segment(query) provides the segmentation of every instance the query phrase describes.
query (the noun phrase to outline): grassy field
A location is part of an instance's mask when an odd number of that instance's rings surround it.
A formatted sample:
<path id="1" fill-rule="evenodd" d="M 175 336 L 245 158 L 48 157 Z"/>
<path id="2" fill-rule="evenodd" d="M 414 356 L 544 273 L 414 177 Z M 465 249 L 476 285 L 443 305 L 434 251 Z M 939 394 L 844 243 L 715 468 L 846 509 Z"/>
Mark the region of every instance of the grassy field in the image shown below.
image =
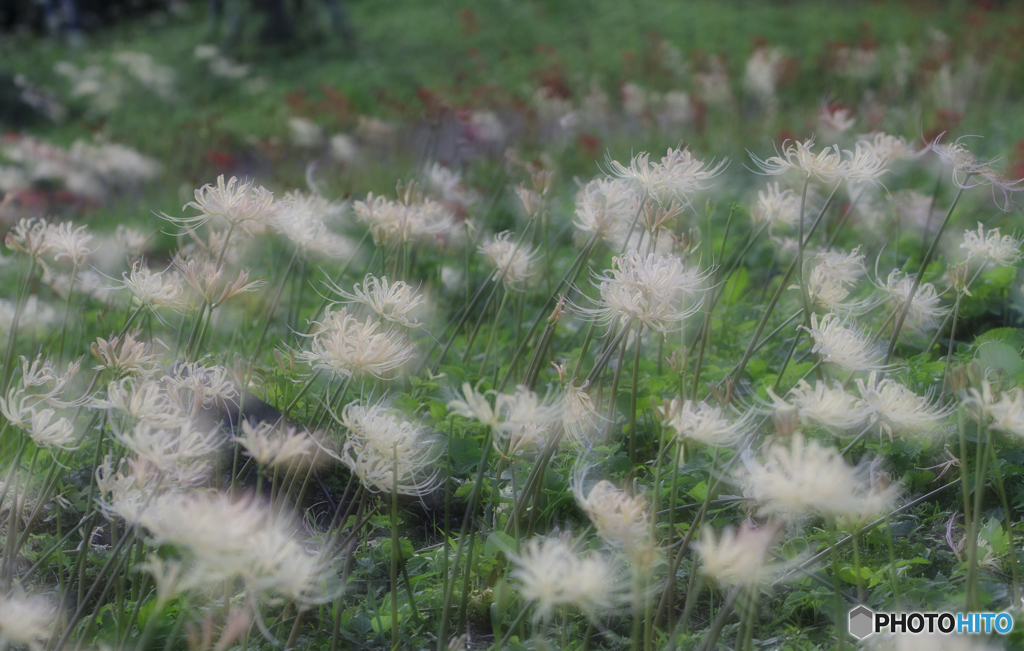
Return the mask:
<path id="1" fill-rule="evenodd" d="M 880 612 L 1005 612 L 1020 621 L 1024 482 L 1024 293 L 1018 196 L 1024 175 L 1024 13 L 1012 3 L 631 2 L 351 2 L 354 44 L 334 36 L 322 3 L 306 0 L 293 42 L 266 45 L 254 10 L 231 45 L 198 2 L 89 33 L 82 44 L 25 33 L 0 35 L 0 221 L 6 234 L 0 308 L 5 353 L 0 389 L 0 642 L 30 649 L 590 649 L 959 649 L 1024 647 L 1022 628 L 971 635 L 877 633 L 861 639 L 848 614 L 860 604 Z"/>

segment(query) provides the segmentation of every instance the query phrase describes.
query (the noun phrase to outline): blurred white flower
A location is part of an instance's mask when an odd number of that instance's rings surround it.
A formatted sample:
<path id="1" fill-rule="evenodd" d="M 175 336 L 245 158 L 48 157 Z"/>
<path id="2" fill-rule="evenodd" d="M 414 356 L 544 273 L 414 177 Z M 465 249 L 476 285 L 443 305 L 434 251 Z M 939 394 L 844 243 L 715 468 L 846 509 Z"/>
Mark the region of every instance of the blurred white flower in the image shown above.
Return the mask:
<path id="1" fill-rule="evenodd" d="M 978 232 L 967 230 L 964 234 L 964 241 L 959 247 L 968 250 L 968 261 L 975 256 L 984 259 L 986 264 L 993 263 L 998 266 L 1012 266 L 1022 258 L 1021 249 L 1024 239 L 1010 235 L 1002 235 L 999 228 L 992 229 L 986 234 L 982 223 L 978 222 Z"/>

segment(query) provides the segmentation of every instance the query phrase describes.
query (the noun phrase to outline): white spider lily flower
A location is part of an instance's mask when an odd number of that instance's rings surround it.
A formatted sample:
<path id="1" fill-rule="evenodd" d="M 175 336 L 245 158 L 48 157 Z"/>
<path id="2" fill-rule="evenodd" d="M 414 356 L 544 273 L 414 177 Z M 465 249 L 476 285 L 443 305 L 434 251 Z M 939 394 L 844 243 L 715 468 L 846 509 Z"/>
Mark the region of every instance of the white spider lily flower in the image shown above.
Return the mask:
<path id="1" fill-rule="evenodd" d="M 180 426 L 185 422 L 187 416 L 169 397 L 159 382 L 142 379 L 125 378 L 108 383 L 106 398 L 95 398 L 91 404 L 94 409 L 115 409 L 124 413 L 134 419 L 145 422 L 154 427 L 168 429 Z"/>
<path id="2" fill-rule="evenodd" d="M 53 241 L 49 236 L 51 226 L 44 219 L 30 218 L 21 218 L 5 236 L 5 244 L 11 250 L 23 253 L 36 260 L 53 250 Z"/>
<path id="3" fill-rule="evenodd" d="M 993 263 L 998 266 L 1010 266 L 1015 264 L 1022 258 L 1021 249 L 1024 239 L 1010 235 L 1001 235 L 1000 228 L 990 229 L 986 235 L 983 225 L 979 221 L 977 232 L 969 230 L 965 231 L 964 241 L 959 247 L 968 250 L 968 260 L 975 257 L 982 258 L 988 263 Z"/>
<path id="4" fill-rule="evenodd" d="M 324 569 L 324 562 L 318 557 L 307 554 L 301 541 L 296 538 L 292 524 L 279 516 L 277 510 L 271 509 L 252 498 L 233 501 L 226 495 L 209 492 L 193 492 L 186 495 L 170 493 L 157 496 L 150 507 L 141 511 L 140 522 L 150 534 L 154 545 L 173 545 L 183 551 L 193 562 L 192 571 L 209 584 L 235 578 L 241 579 L 251 595 L 276 594 L 311 602 Z"/>
<path id="5" fill-rule="evenodd" d="M 596 554 L 580 559 L 569 545 L 558 539 L 537 540 L 533 539 L 525 543 L 520 554 L 511 557 L 517 568 L 511 573 L 517 584 L 519 594 L 526 600 L 537 604 L 533 619 L 538 621 L 550 618 L 557 609 L 564 606 L 573 606 L 592 616 L 614 608 L 620 601 L 617 574 L 609 563 Z"/>
<path id="6" fill-rule="evenodd" d="M 356 217 L 368 225 L 378 243 L 391 241 L 406 242 L 417 238 L 438 236 L 450 233 L 455 225 L 455 219 L 451 212 L 442 204 L 426 198 L 420 203 L 411 202 L 403 203 L 369 193 L 364 201 L 356 201 L 353 206 Z"/>
<path id="7" fill-rule="evenodd" d="M 860 143 L 856 143 L 853 151 L 844 150 L 844 154 L 848 155 L 847 168 L 842 178 L 852 182 L 863 183 L 872 182 L 889 171 L 885 167 L 888 161 L 878 155 L 873 148 L 865 147 Z"/>
<path id="8" fill-rule="evenodd" d="M 401 280 L 390 284 L 386 277 L 378 278 L 368 274 L 364 279 L 362 286 L 358 283 L 354 286 L 352 294 L 331 283 L 327 285 L 331 290 L 347 301 L 367 306 L 381 318 L 387 321 L 397 323 L 409 328 L 416 328 L 423 325 L 411 315 L 424 303 L 423 297 L 410 285 Z"/>
<path id="9" fill-rule="evenodd" d="M 79 405 L 82 401 L 65 401 L 60 398 L 65 392 L 72 379 L 76 376 L 80 368 L 81 358 L 73 362 L 69 362 L 66 373 L 58 374 L 50 360 L 43 360 L 41 353 L 31 362 L 23 356 L 19 357 L 22 374 L 20 379 L 21 391 L 27 391 L 31 389 L 46 388 L 42 393 L 32 394 L 30 398 L 45 402 L 54 407 L 61 408 Z"/>
<path id="10" fill-rule="evenodd" d="M 877 372 L 872 372 L 866 382 L 860 379 L 855 380 L 864 403 L 868 406 L 873 419 L 880 421 L 891 431 L 898 433 L 915 433 L 935 429 L 953 410 L 952 406 L 943 407 L 929 395 L 921 396 L 904 385 L 890 378 L 879 379 Z"/>
<path id="11" fill-rule="evenodd" d="M 830 267 L 824 263 L 818 263 L 808 275 L 806 283 L 809 300 L 813 306 L 820 307 L 831 312 L 858 313 L 868 308 L 876 301 L 870 297 L 855 301 L 845 302 L 850 293 L 847 287 L 848 283 Z M 800 285 L 793 285 L 788 289 L 799 289 Z"/>
<path id="12" fill-rule="evenodd" d="M 677 396 L 669 407 L 671 415 L 666 424 L 674 429 L 678 437 L 714 447 L 731 447 L 740 442 L 746 435 L 754 417 L 754 412 L 748 412 L 734 421 L 724 416 L 722 407 L 716 407 L 702 401 L 695 403 L 688 399 L 680 404 Z"/>
<path id="13" fill-rule="evenodd" d="M 664 333 L 678 329 L 681 323 L 700 308 L 702 297 L 685 307 L 684 300 L 703 290 L 703 283 L 709 275 L 687 270 L 682 260 L 675 256 L 652 253 L 643 255 L 635 251 L 613 258 L 613 268 L 594 278 L 601 294 L 594 308 L 575 308 L 581 315 L 606 325 L 618 319 L 622 326 L 632 320 L 638 321 L 652 330 Z"/>
<path id="14" fill-rule="evenodd" d="M 511 240 L 512 232 L 506 231 L 494 236 L 492 240 L 479 247 L 478 251 L 486 256 L 488 260 L 495 268 L 493 278 L 502 280 L 506 289 L 521 289 L 527 281 L 535 275 L 534 263 L 538 253 L 530 246 L 522 241 L 518 243 Z"/>
<path id="15" fill-rule="evenodd" d="M 368 316 L 365 322 L 361 323 L 344 309 L 329 313 L 323 322 L 318 322 L 322 328 L 313 336 L 309 351 L 301 351 L 296 358 L 309 364 L 315 369 L 328 371 L 335 377 L 348 377 L 367 373 L 383 379 L 402 367 L 415 356 L 415 347 L 407 342 L 403 334 L 395 330 L 377 332 L 380 326 Z"/>
<path id="16" fill-rule="evenodd" d="M 50 239 L 49 248 L 55 253 L 54 258 L 56 262 L 66 257 L 76 267 L 81 266 L 93 251 L 87 245 L 94 237 L 87 232 L 87 226 L 76 227 L 70 222 L 65 222 L 58 225 L 53 225 L 47 230 L 46 237 Z"/>
<path id="17" fill-rule="evenodd" d="M 183 209 L 192 208 L 200 212 L 197 216 L 185 217 L 173 217 L 166 215 L 160 215 L 165 219 L 188 230 L 194 230 L 214 218 L 222 218 L 230 224 L 248 234 L 252 234 L 251 228 L 268 226 L 273 220 L 275 209 L 273 193 L 261 186 L 257 188 L 252 181 L 240 182 L 235 176 L 226 181 L 221 174 L 217 179 L 216 185 L 206 184 L 194 192 L 195 200 L 186 204 Z"/>
<path id="18" fill-rule="evenodd" d="M 166 429 L 156 428 L 141 420 L 129 431 L 114 430 L 115 439 L 139 457 L 151 463 L 158 468 L 173 473 L 176 466 L 180 464 L 187 464 L 193 460 L 205 460 L 211 458 L 221 447 L 223 439 L 219 425 L 209 431 L 198 430 L 188 423 L 176 428 Z"/>
<path id="19" fill-rule="evenodd" d="M 150 377 L 158 370 L 157 358 L 152 351 L 152 346 L 146 342 L 134 340 L 135 333 L 125 333 L 123 338 L 114 336 L 108 339 L 97 338 L 95 342 L 90 346 L 90 351 L 99 363 L 93 370 L 110 370 L 117 379 L 129 375 L 143 377 Z"/>
<path id="20" fill-rule="evenodd" d="M 805 141 L 784 142 L 782 152 L 777 151 L 776 155 L 763 160 L 751 153 L 749 154 L 755 165 L 764 173 L 770 175 L 782 175 L 792 170 L 807 178 L 814 177 L 825 183 L 830 183 L 842 178 L 846 170 L 846 165 L 837 145 L 826 147 L 815 155 L 812 150 L 814 143 L 812 138 Z"/>
<path id="21" fill-rule="evenodd" d="M 495 446 L 509 432 L 526 425 L 548 425 L 559 418 L 561 404 L 556 400 L 541 400 L 535 392 L 521 386 L 512 394 L 499 394 L 492 391 L 481 393 L 477 391 L 468 383 L 463 383 L 464 400 L 457 399 L 449 401 L 448 408 L 457 414 L 470 419 L 474 419 L 491 428 L 495 433 Z M 488 399 L 488 394 L 494 394 L 494 405 Z"/>
<path id="22" fill-rule="evenodd" d="M 835 313 L 826 314 L 819 320 L 813 312 L 810 316 L 811 325 L 809 329 L 802 325 L 798 327 L 809 332 L 814 342 L 812 352 L 820 355 L 824 363 L 833 364 L 842 369 L 849 371 L 870 371 L 882 368 L 878 358 L 878 352 L 864 332 L 858 328 L 854 329 L 846 327 L 840 323 Z"/>
<path id="23" fill-rule="evenodd" d="M 440 452 L 432 439 L 426 436 L 425 429 L 386 410 L 382 404 L 366 405 L 357 401 L 346 405 L 339 420 L 348 431 L 348 436 L 344 442 L 340 458 L 370 491 L 390 494 L 395 491 L 401 495 L 421 496 L 431 493 L 440 485 L 439 470 L 435 465 Z"/>
<path id="24" fill-rule="evenodd" d="M 1024 438 L 1024 391 L 1018 387 L 1000 392 L 998 402 L 994 398 L 990 384 L 986 379 L 982 381 L 982 391 L 972 388 L 968 400 L 983 417 L 990 419 L 989 427 L 995 430 L 1004 432 Z"/>
<path id="25" fill-rule="evenodd" d="M 856 124 L 857 118 L 850 109 L 843 107 L 830 107 L 828 102 L 823 101 L 820 107 L 820 111 L 818 117 L 818 123 L 824 130 L 832 132 L 835 134 L 842 134 L 851 128 Z"/>
<path id="26" fill-rule="evenodd" d="M 813 387 L 805 380 L 801 379 L 788 393 L 789 402 L 781 398 L 768 389 L 769 396 L 775 404 L 781 407 L 796 407 L 801 422 L 816 422 L 827 427 L 843 430 L 851 429 L 864 423 L 870 415 L 866 405 L 855 397 L 845 392 L 840 382 L 835 381 L 831 387 L 819 379 Z"/>
<path id="27" fill-rule="evenodd" d="M 607 480 L 602 480 L 593 485 L 588 493 L 584 489 L 586 471 L 582 466 L 575 470 L 572 489 L 576 502 L 593 524 L 599 536 L 611 545 L 628 551 L 644 546 L 649 536 L 650 528 L 647 501 L 642 495 L 631 496 Z"/>
<path id="28" fill-rule="evenodd" d="M 278 202 L 271 222 L 275 230 L 289 239 L 296 247 L 302 255 L 317 255 L 330 258 L 339 258 L 350 257 L 353 252 L 352 244 L 344 237 L 328 230 L 323 217 L 344 209 L 343 205 L 332 204 L 317 194 L 305 195 L 299 192 L 291 192 Z"/>
<path id="29" fill-rule="evenodd" d="M 964 136 L 947 145 L 940 144 L 941 138 L 946 134 L 942 134 L 928 144 L 927 148 L 937 154 L 943 161 L 952 166 L 952 181 L 955 186 L 964 190 L 983 185 L 992 185 L 993 199 L 996 199 L 996 191 L 1002 191 L 1004 204 L 996 206 L 1005 212 L 1010 210 L 1010 194 L 1024 189 L 1021 185 L 1024 179 L 1010 181 L 991 167 L 999 160 L 981 161 L 960 142 L 968 136 Z"/>
<path id="30" fill-rule="evenodd" d="M 643 152 L 633 157 L 628 167 L 614 160 L 607 161 L 612 175 L 633 182 L 639 191 L 662 204 L 677 200 L 685 203 L 690 195 L 699 190 L 708 189 L 705 183 L 720 174 L 729 163 L 725 158 L 716 165 L 713 161 L 708 163 L 696 159 L 687 149 L 669 149 L 660 162 L 650 163 L 650 154 Z"/>
<path id="31" fill-rule="evenodd" d="M 863 134 L 858 136 L 857 143 L 888 163 L 892 161 L 909 159 L 921 156 L 927 149 L 915 151 L 904 137 L 890 135 L 883 132 L 875 132 L 871 134 Z"/>
<path id="32" fill-rule="evenodd" d="M 33 413 L 28 434 L 36 444 L 42 447 L 51 448 L 72 449 L 77 437 L 74 433 L 74 427 L 68 418 L 62 417 L 55 418 L 56 412 L 52 409 L 48 408 Z"/>
<path id="33" fill-rule="evenodd" d="M 170 397 L 192 417 L 198 415 L 199 411 L 216 403 L 222 406 L 237 399 L 238 389 L 229 376 L 226 368 L 214 365 L 206 366 L 199 362 L 184 364 L 176 363 L 164 379 L 167 387 L 176 390 L 169 393 Z"/>
<path id="34" fill-rule="evenodd" d="M 751 211 L 751 216 L 756 224 L 767 224 L 771 227 L 779 226 L 788 227 L 796 226 L 800 219 L 800 197 L 791 189 L 780 190 L 779 182 L 768 183 L 765 190 L 758 191 L 758 201 Z"/>
<path id="35" fill-rule="evenodd" d="M 749 587 L 758 587 L 769 581 L 772 576 L 781 573 L 767 563 L 768 552 L 777 537 L 778 529 L 774 527 L 755 528 L 748 522 L 744 522 L 738 530 L 728 526 L 722 529 L 720 538 L 716 536 L 713 528 L 709 525 L 701 526 L 700 539 L 694 543 L 694 548 L 701 561 L 700 574 L 720 584 Z"/>
<path id="36" fill-rule="evenodd" d="M 910 308 L 907 314 L 907 324 L 913 329 L 919 331 L 929 330 L 937 326 L 939 318 L 944 316 L 951 310 L 940 305 L 940 298 L 933 284 L 929 283 L 921 283 L 910 302 Z M 907 274 L 898 269 L 894 269 L 889 275 L 885 284 L 877 283 L 877 286 L 888 294 L 893 303 L 894 308 L 901 309 L 906 303 L 914 284 L 915 275 Z"/>
<path id="37" fill-rule="evenodd" d="M 581 387 L 577 387 L 570 383 L 565 383 L 561 399 L 561 415 L 563 431 L 573 444 L 589 448 L 591 435 L 601 430 L 604 419 L 598 413 L 589 394 Z"/>
<path id="38" fill-rule="evenodd" d="M 639 208 L 639 197 L 630 183 L 626 179 L 603 178 L 595 178 L 585 185 L 578 194 L 576 201 L 574 225 L 582 232 L 594 234 L 607 241 L 618 242 L 623 238 Z"/>
<path id="39" fill-rule="evenodd" d="M 853 151 L 840 151 L 838 144 L 826 147 L 816 154 L 813 151 L 814 143 L 812 138 L 802 142 L 798 141 L 783 143 L 783 150 L 764 160 L 750 153 L 753 163 L 766 175 L 781 175 L 794 170 L 806 179 L 815 178 L 827 184 L 842 180 L 873 181 L 885 173 L 885 161 L 872 151 L 858 144 Z"/>
<path id="40" fill-rule="evenodd" d="M 865 272 L 864 255 L 860 253 L 859 246 L 848 252 L 831 250 L 818 253 L 815 257 L 819 261 L 817 265 L 843 285 L 854 285 Z"/>
<path id="41" fill-rule="evenodd" d="M 861 521 L 873 515 L 882 513 L 895 496 L 891 489 L 878 490 L 863 478 L 863 470 L 848 465 L 837 449 L 823 446 L 814 439 L 806 443 L 802 434 L 797 432 L 787 441 L 777 441 L 767 446 L 763 461 L 756 461 L 750 453 L 744 456 L 745 471 L 741 477 L 744 495 L 753 499 L 758 507 L 758 515 L 785 521 L 791 521 L 805 514 L 814 513 L 833 519 Z"/>
<path id="42" fill-rule="evenodd" d="M 300 430 L 293 426 L 279 426 L 275 423 L 262 422 L 254 425 L 247 419 L 243 419 L 241 426 L 243 436 L 231 439 L 244 448 L 249 456 L 255 460 L 261 467 L 285 473 L 308 469 L 314 462 L 319 451 L 319 446 L 309 432 Z"/>
<path id="43" fill-rule="evenodd" d="M 42 598 L 25 596 L 19 588 L 12 594 L 0 597 L 0 642 L 5 648 L 10 645 L 25 646 L 32 651 L 41 651 L 45 648 L 49 633 L 56 617 L 56 610 Z"/>
<path id="44" fill-rule="evenodd" d="M 133 304 L 155 310 L 162 307 L 167 307 L 177 311 L 184 307 L 182 278 L 170 268 L 163 272 L 154 274 L 141 261 L 137 261 L 132 264 L 131 272 L 122 272 L 122 288 L 128 290 L 132 297 Z"/>

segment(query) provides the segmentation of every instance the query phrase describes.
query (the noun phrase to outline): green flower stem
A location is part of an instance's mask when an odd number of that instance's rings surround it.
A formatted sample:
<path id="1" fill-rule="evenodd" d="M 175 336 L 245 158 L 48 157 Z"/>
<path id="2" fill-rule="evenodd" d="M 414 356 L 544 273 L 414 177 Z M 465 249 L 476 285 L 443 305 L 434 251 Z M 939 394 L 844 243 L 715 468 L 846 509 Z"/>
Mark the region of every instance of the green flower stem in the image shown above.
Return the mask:
<path id="1" fill-rule="evenodd" d="M 696 531 L 702 526 L 712 495 L 723 477 L 727 476 L 732 467 L 739 459 L 741 454 L 737 453 L 726 465 L 713 485 L 709 484 L 706 491 L 704 501 L 682 541 L 669 569 L 668 575 L 673 582 L 682 560 Z M 654 621 L 654 627 L 659 625 L 667 609 L 672 607 L 668 600 L 670 591 L 664 591 L 662 595 Z M 709 478 L 713 476 L 719 450 L 715 447 L 709 472 Z M 690 577 L 688 583 L 691 588 L 695 573 L 691 567 Z M 687 599 L 689 603 L 691 591 L 688 587 Z M 688 628 L 688 623 L 684 623 L 684 627 Z"/>
<path id="2" fill-rule="evenodd" d="M 68 293 L 65 303 L 65 308 L 58 348 L 58 364 L 62 363 L 66 333 L 69 319 L 71 303 L 76 279 L 77 267 L 77 263 L 73 263 Z"/>
<path id="3" fill-rule="evenodd" d="M 21 318 L 27 298 L 28 289 L 35 266 L 35 259 L 30 259 L 28 268 L 19 285 L 17 302 L 8 337 L 8 342 L 4 363 L 3 375 L 0 384 L 0 395 L 6 396 L 9 383 L 13 373 L 17 334 Z"/>
<path id="4" fill-rule="evenodd" d="M 496 651 L 502 651 L 511 638 L 517 627 L 522 623 L 529 611 L 529 605 L 527 602 L 520 611 L 517 617 L 510 626 L 508 630 L 495 647 Z"/>
<path id="5" fill-rule="evenodd" d="M 751 338 L 750 343 L 735 371 L 733 377 L 738 380 L 753 354 L 753 350 L 769 320 L 770 316 L 786 288 L 790 277 L 795 270 L 799 258 L 795 258 L 791 263 L 784 274 L 778 287 L 767 307 Z M 800 241 L 798 251 L 802 255 L 803 250 L 821 222 L 826 211 L 832 202 L 840 183 L 836 183 L 828 199 L 804 237 Z"/>
<path id="6" fill-rule="evenodd" d="M 605 428 L 604 439 L 604 444 L 608 445 L 612 431 L 617 426 L 617 418 L 615 417 L 616 399 L 628 341 L 628 336 L 624 336 L 621 340 L 618 359 L 613 376 L 612 384 L 609 397 L 608 408 L 606 419 L 607 423 Z M 627 332 L 628 328 L 623 328 L 623 335 Z"/>
<path id="7" fill-rule="evenodd" d="M 629 421 L 629 457 L 632 463 L 636 463 L 636 423 L 637 401 L 639 378 L 639 365 L 642 341 L 643 329 L 642 323 L 637 329 L 633 363 L 631 393 Z"/>
<path id="8" fill-rule="evenodd" d="M 397 443 L 394 444 L 393 454 L 392 475 L 393 475 L 390 518 L 391 530 L 391 556 L 390 560 L 391 596 L 391 628 L 393 648 L 397 649 L 400 643 L 399 632 L 398 591 L 398 579 L 399 547 L 400 541 L 398 529 L 398 460 Z"/>
<path id="9" fill-rule="evenodd" d="M 494 285 L 482 309 L 479 317 L 467 343 L 467 351 L 472 348 L 472 344 L 484 315 L 500 285 L 499 281 L 504 277 L 515 258 L 518 250 L 523 241 L 533 226 L 535 220 L 531 220 L 518 239 L 515 246 L 506 263 L 498 272 L 488 275 L 482 283 L 468 306 L 462 313 L 452 332 L 431 368 L 431 373 L 436 373 L 465 322 L 486 288 L 493 281 Z M 441 332 L 447 332 L 447 327 Z"/>
<path id="10" fill-rule="evenodd" d="M 506 288 L 495 314 L 493 323 L 485 348 L 483 360 L 480 367 L 481 376 L 485 371 L 487 363 L 496 335 L 501 318 L 511 292 L 508 288 Z M 467 356 L 470 350 L 467 347 Z"/>
<path id="11" fill-rule="evenodd" d="M 707 636 L 703 643 L 699 648 L 699 651 L 709 651 L 716 648 L 716 643 L 719 635 L 727 619 L 733 613 L 732 609 L 741 591 L 739 587 L 735 587 L 729 593 L 725 601 L 720 607 L 718 614 L 713 621 Z"/>
<path id="12" fill-rule="evenodd" d="M 830 526 L 829 533 L 829 538 L 831 550 L 831 559 L 833 586 L 835 593 L 835 621 L 838 641 L 837 646 L 837 651 L 843 651 L 845 646 L 847 630 L 847 620 L 843 613 L 843 605 L 842 592 L 839 585 L 839 569 L 837 547 L 835 543 L 835 528 Z"/>
<path id="13" fill-rule="evenodd" d="M 942 235 L 965 189 L 960 186 L 941 224 L 938 229 L 915 277 L 914 282 L 895 324 L 885 357 L 882 364 L 887 367 L 895 350 L 896 343 L 907 315 L 909 312 L 914 298 L 929 264 L 937 248 Z M 972 175 L 968 174 L 964 182 L 968 182 Z"/>
<path id="14" fill-rule="evenodd" d="M 948 381 L 948 376 L 954 349 L 957 321 L 959 309 L 963 294 L 963 292 L 957 292 L 952 321 L 949 344 L 944 368 L 942 389 L 940 393 L 939 402 L 940 405 L 944 403 Z"/>
<path id="15" fill-rule="evenodd" d="M 968 558 L 967 591 L 967 611 L 974 611 L 980 609 L 980 604 L 977 586 L 978 571 L 977 544 L 978 533 L 981 525 L 981 517 L 989 453 L 991 442 L 983 419 L 978 422 L 977 462 L 975 478 L 974 500 L 968 535 L 967 546 Z"/>
<path id="16" fill-rule="evenodd" d="M 994 447 L 990 446 L 990 458 L 992 466 L 996 476 L 996 484 L 1004 512 L 1004 524 L 1007 537 L 1008 546 L 1010 553 L 1011 572 L 1013 585 L 1013 595 L 1020 595 L 1020 588 L 1018 563 L 1013 534 L 1011 513 L 996 452 Z M 992 436 L 986 428 L 986 437 Z"/>
<path id="17" fill-rule="evenodd" d="M 297 248 L 291 257 L 276 291 L 271 301 L 268 305 L 263 316 L 261 329 L 255 345 L 253 349 L 254 356 L 259 354 L 270 324 L 279 305 L 281 297 L 299 252 Z"/>
<path id="18" fill-rule="evenodd" d="M 491 429 L 487 428 L 482 447 L 482 455 L 478 465 L 475 482 L 471 491 L 464 518 L 461 526 L 459 538 L 452 567 L 456 568 L 460 567 L 465 539 L 480 496 L 483 479 L 490 455 L 492 435 Z M 445 586 L 441 609 L 437 639 L 438 643 L 437 651 L 446 651 L 448 637 L 449 612 L 455 584 L 455 571 L 445 578 Z"/>
<path id="19" fill-rule="evenodd" d="M 338 644 L 340 633 L 341 618 L 344 599 L 343 593 L 336 598 L 331 641 L 331 651 L 338 651 Z M 346 543 L 347 550 L 343 564 L 341 587 L 343 592 L 347 585 L 351 562 L 354 555 L 354 548 L 356 539 L 354 532 L 349 537 Z M 360 486 L 361 495 L 356 514 L 357 523 L 360 520 L 365 502 L 366 491 Z"/>
<path id="20" fill-rule="evenodd" d="M 506 372 L 496 389 L 501 392 L 512 377 L 512 371 L 523 354 L 531 339 L 542 321 L 548 317 L 555 304 L 558 294 L 567 283 L 574 283 L 578 281 L 579 275 L 585 267 L 598 241 L 598 235 L 594 234 L 563 276 L 553 292 L 547 299 L 513 355 Z"/>

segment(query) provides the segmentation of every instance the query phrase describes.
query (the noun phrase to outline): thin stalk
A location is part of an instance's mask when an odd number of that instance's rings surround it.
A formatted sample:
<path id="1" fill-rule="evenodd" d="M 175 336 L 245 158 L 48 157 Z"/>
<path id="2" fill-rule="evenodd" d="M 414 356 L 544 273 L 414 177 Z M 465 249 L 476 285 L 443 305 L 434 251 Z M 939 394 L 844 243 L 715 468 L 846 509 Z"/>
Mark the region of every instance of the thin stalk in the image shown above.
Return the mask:
<path id="1" fill-rule="evenodd" d="M 741 360 L 736 370 L 734 377 L 739 378 L 753 354 L 754 347 L 759 340 L 771 314 L 786 288 L 790 277 L 796 268 L 798 258 L 794 258 L 784 274 L 780 284 L 765 310 L 761 320 L 752 335 L 750 343 Z M 825 212 L 831 203 L 839 186 L 838 182 L 834 187 L 829 197 L 805 236 L 800 240 L 798 251 L 802 252 L 808 241 L 812 236 L 821 222 Z"/>
<path id="2" fill-rule="evenodd" d="M 485 371 L 487 363 L 498 329 L 503 312 L 511 292 L 506 287 L 494 317 L 493 325 L 488 337 L 480 370 L 481 376 Z M 468 355 L 469 349 L 466 350 Z"/>
<path id="3" fill-rule="evenodd" d="M 549 314 L 555 303 L 558 295 L 567 282 L 575 283 L 586 264 L 595 247 L 599 237 L 594 234 L 563 276 L 553 292 L 545 302 L 534 321 L 523 338 L 521 343 L 514 353 L 506 372 L 497 388 L 498 391 L 502 391 L 511 377 L 517 361 L 521 357 L 540 324 Z"/>
<path id="4" fill-rule="evenodd" d="M 977 561 L 977 546 L 978 532 L 980 527 L 989 451 L 991 442 L 983 420 L 979 420 L 979 431 L 977 447 L 977 461 L 973 511 L 974 516 L 971 520 L 969 530 L 967 543 L 968 547 L 967 602 L 967 611 L 976 611 L 980 606 L 977 584 L 977 580 L 979 568 Z"/>
<path id="5" fill-rule="evenodd" d="M 35 260 L 31 257 L 24 277 L 19 284 L 18 297 L 15 311 L 8 336 L 8 344 L 4 361 L 3 377 L 0 383 L 0 394 L 6 396 L 9 382 L 13 373 L 17 334 L 22 314 L 27 297 L 26 296 L 33 272 L 34 272 Z"/>
<path id="6" fill-rule="evenodd" d="M 830 528 L 831 563 L 832 567 L 833 588 L 835 593 L 835 607 L 838 643 L 837 646 L 838 651 L 843 651 L 845 644 L 847 621 L 842 612 L 843 606 L 842 593 L 839 583 L 839 570 L 837 548 L 834 541 L 835 535 L 835 528 Z M 851 540 L 855 537 L 851 535 Z"/>
<path id="7" fill-rule="evenodd" d="M 893 333 L 888 346 L 887 352 L 882 365 L 887 366 L 894 352 L 897 340 L 916 293 L 919 288 L 930 261 L 936 250 L 942 235 L 964 191 L 964 187 L 958 187 L 958 190 L 941 224 L 938 229 L 915 277 L 914 282 L 895 324 Z M 969 180 L 971 175 L 969 173 L 965 182 Z"/>
<path id="8" fill-rule="evenodd" d="M 394 443 L 392 471 L 393 477 L 391 503 L 391 565 L 390 569 L 391 587 L 391 628 L 393 648 L 397 648 L 400 642 L 399 635 L 398 586 L 399 545 L 398 520 L 398 460 L 397 443 Z"/>
<path id="9" fill-rule="evenodd" d="M 67 298 L 65 304 L 65 308 L 58 348 L 58 363 L 63 362 L 63 356 L 66 332 L 70 313 L 71 302 L 75 285 L 77 268 L 77 263 L 73 263 L 70 280 Z"/>
<path id="10" fill-rule="evenodd" d="M 467 506 L 465 516 L 462 522 L 458 544 L 452 566 L 458 569 L 462 557 L 464 541 L 480 495 L 482 483 L 490 454 L 492 434 L 491 429 L 487 428 L 482 448 L 482 455 L 478 465 L 476 477 Z M 445 587 L 437 637 L 438 642 L 437 651 L 445 651 L 447 647 L 447 638 L 450 606 L 455 583 L 454 571 L 451 576 L 445 577 Z"/>
<path id="11" fill-rule="evenodd" d="M 633 363 L 631 394 L 629 429 L 629 457 L 631 461 L 635 463 L 636 459 L 636 422 L 637 400 L 639 377 L 639 365 L 641 349 L 643 329 L 643 325 L 639 325 L 637 332 Z"/>
<path id="12" fill-rule="evenodd" d="M 1012 595 L 1020 595 L 1019 586 L 1019 580 L 1018 563 L 1012 528 L 1012 519 L 1001 472 L 995 448 L 990 446 L 992 468 L 995 472 L 996 476 L 996 484 L 1003 509 L 1004 515 L 1004 525 L 1007 537 L 1008 547 L 1011 551 L 1009 555 L 1010 559 L 1013 590 Z M 990 436 L 989 432 L 986 428 L 986 437 Z"/>
<path id="13" fill-rule="evenodd" d="M 945 397 L 948 380 L 948 376 L 952 358 L 955 339 L 956 328 L 959 309 L 963 293 L 958 291 L 954 309 L 949 342 L 943 376 L 943 382 L 939 400 L 940 405 L 945 402 Z"/>
<path id="14" fill-rule="evenodd" d="M 610 438 L 613 429 L 617 423 L 615 416 L 616 399 L 625 355 L 628 342 L 628 337 L 623 337 L 619 352 L 618 359 L 614 373 L 609 399 L 607 416 L 606 417 L 607 423 L 604 436 L 604 443 L 607 444 Z M 626 329 L 622 330 L 625 334 Z"/>

